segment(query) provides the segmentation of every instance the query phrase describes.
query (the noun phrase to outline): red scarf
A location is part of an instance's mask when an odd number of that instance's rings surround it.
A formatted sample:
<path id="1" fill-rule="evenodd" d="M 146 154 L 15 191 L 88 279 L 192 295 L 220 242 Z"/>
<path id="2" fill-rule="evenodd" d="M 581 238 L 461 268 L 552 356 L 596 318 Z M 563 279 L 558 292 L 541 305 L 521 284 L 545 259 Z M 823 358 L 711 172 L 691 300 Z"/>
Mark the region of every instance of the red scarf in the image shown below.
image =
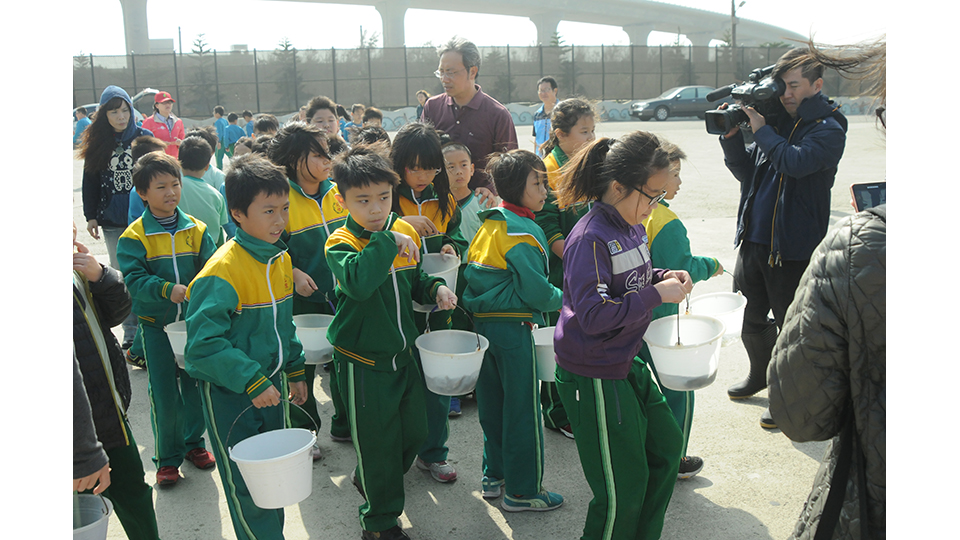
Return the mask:
<path id="1" fill-rule="evenodd" d="M 500 206 L 509 210 L 521 217 L 525 217 L 533 220 L 535 219 L 535 215 L 533 211 L 525 207 L 516 205 L 503 200 L 501 200 Z"/>

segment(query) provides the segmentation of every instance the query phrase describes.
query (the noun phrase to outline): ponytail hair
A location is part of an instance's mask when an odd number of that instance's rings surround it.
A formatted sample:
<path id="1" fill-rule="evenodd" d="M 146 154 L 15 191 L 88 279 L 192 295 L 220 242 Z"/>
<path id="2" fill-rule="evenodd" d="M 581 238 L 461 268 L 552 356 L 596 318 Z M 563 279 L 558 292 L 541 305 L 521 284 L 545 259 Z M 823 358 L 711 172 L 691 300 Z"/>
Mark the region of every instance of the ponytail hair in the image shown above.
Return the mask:
<path id="1" fill-rule="evenodd" d="M 572 97 L 559 102 L 552 111 L 550 120 L 551 124 L 551 131 L 548 140 L 540 146 L 541 155 L 546 156 L 554 149 L 552 148 L 559 146 L 559 141 L 556 135 L 556 130 L 559 129 L 564 133 L 568 135 L 580 119 L 584 116 L 592 116 L 595 118 L 598 116 L 592 104 L 585 99 L 577 97 Z"/>
<path id="2" fill-rule="evenodd" d="M 649 177 L 670 166 L 669 154 L 661 146 L 661 140 L 651 133 L 642 131 L 636 131 L 617 139 L 603 137 L 593 141 L 576 153 L 561 169 L 561 176 L 557 192 L 558 204 L 563 207 L 579 202 L 601 199 L 614 181 L 631 188 L 638 189 L 645 185 Z"/>

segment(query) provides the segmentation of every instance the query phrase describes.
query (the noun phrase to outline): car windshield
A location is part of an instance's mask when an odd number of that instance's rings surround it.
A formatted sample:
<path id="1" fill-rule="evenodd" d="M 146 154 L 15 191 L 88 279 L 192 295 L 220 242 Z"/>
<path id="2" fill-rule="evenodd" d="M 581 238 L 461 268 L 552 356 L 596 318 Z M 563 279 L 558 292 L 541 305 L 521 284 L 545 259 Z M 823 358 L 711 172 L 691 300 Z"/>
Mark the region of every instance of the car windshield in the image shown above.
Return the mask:
<path id="1" fill-rule="evenodd" d="M 681 89 L 678 87 L 674 87 L 666 91 L 656 98 L 657 99 L 664 99 L 671 98 L 673 94 L 674 94 Z"/>

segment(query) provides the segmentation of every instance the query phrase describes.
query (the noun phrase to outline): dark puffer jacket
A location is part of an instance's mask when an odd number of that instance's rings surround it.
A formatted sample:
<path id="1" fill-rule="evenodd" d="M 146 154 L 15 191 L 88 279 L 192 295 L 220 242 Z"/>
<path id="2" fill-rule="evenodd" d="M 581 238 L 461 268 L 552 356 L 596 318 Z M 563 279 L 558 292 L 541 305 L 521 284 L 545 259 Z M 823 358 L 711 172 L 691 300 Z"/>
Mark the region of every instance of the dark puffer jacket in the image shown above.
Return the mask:
<path id="1" fill-rule="evenodd" d="M 78 276 L 87 283 L 90 295 L 84 290 L 73 285 L 73 334 L 75 350 L 94 421 L 98 440 L 102 443 L 104 451 L 129 444 L 129 439 L 121 419 L 130 403 L 131 386 L 123 354 L 111 328 L 121 323 L 131 311 L 132 301 L 120 273 L 111 267 L 102 265 L 103 274 L 99 282 L 86 282 L 82 275 L 74 272 L 75 283 Z M 92 332 L 101 332 L 110 357 L 102 360 Z M 121 403 L 117 403 L 104 366 L 109 364 Z M 91 297 L 97 320 L 87 321 L 84 309 Z"/>
<path id="2" fill-rule="evenodd" d="M 850 465 L 839 514 L 830 539 L 886 539 L 885 520 L 886 353 L 885 330 L 886 284 L 885 233 L 886 205 L 838 221 L 815 251 L 789 309 L 768 370 L 770 411 L 779 428 L 791 439 L 800 442 L 833 438 L 792 536 L 798 539 L 811 539 L 828 518 L 821 520 L 835 476 L 846 460 Z M 852 417 L 852 430 L 850 459 L 843 459 L 842 431 Z"/>

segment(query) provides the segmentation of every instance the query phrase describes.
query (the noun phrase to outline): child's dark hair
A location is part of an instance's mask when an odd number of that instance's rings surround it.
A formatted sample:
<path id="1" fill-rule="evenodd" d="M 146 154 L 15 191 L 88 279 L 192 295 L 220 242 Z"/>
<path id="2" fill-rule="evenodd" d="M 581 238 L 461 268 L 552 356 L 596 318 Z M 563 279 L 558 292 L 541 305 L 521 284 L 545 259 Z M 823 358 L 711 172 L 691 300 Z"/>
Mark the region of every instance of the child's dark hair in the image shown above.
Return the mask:
<path id="1" fill-rule="evenodd" d="M 394 138 L 390 152 L 394 170 L 401 179 L 405 178 L 405 169 L 439 169 L 439 173 L 433 179 L 434 190 L 436 194 L 442 220 L 452 214 L 454 209 L 450 205 L 450 189 L 443 159 L 441 139 L 436 130 L 429 124 L 421 122 L 410 122 L 401 127 Z M 395 192 L 393 203 L 393 210 L 400 214 L 399 197 Z"/>
<path id="2" fill-rule="evenodd" d="M 267 157 L 269 146 L 274 137 L 273 135 L 267 134 L 262 134 L 257 137 L 253 143 L 251 147 L 251 152 Z"/>
<path id="3" fill-rule="evenodd" d="M 337 116 L 346 120 L 349 121 L 351 120 L 351 116 L 342 105 L 338 104 L 336 106 Z"/>
<path id="4" fill-rule="evenodd" d="M 178 156 L 182 167 L 185 170 L 197 172 L 202 171 L 209 165 L 213 152 L 208 142 L 201 135 L 191 135 L 184 138 L 183 142 L 181 143 Z"/>
<path id="5" fill-rule="evenodd" d="M 337 116 L 336 104 L 326 96 L 316 96 L 310 100 L 307 106 L 306 117 L 306 121 L 310 121 L 317 112 L 323 109 L 330 110 L 333 115 Z"/>
<path id="6" fill-rule="evenodd" d="M 243 145 L 251 149 L 254 142 L 254 138 L 250 136 L 243 136 L 237 140 L 236 145 Z"/>
<path id="7" fill-rule="evenodd" d="M 629 188 L 638 189 L 645 185 L 650 176 L 670 166 L 669 154 L 661 145 L 661 140 L 651 133 L 642 131 L 635 131 L 617 139 L 603 138 L 592 141 L 568 161 L 562 170 L 557 193 L 559 206 L 566 206 L 582 201 L 599 200 L 614 181 Z"/>
<path id="8" fill-rule="evenodd" d="M 342 153 L 335 158 L 332 170 L 332 175 L 341 194 L 345 194 L 347 190 L 365 187 L 371 184 L 386 183 L 395 188 L 400 182 L 400 177 L 393 169 L 388 156 L 389 148 L 382 142 L 372 144 L 364 145 L 355 145 Z"/>
<path id="9" fill-rule="evenodd" d="M 377 119 L 382 122 L 383 118 L 383 114 L 378 108 L 374 107 L 370 107 L 365 109 L 362 118 L 362 123 L 365 123 L 372 119 Z"/>
<path id="10" fill-rule="evenodd" d="M 354 103 L 351 108 L 351 112 L 356 112 L 358 109 L 362 111 L 366 109 L 365 105 L 358 103 Z"/>
<path id="11" fill-rule="evenodd" d="M 233 123 L 237 121 L 239 117 L 236 112 L 231 112 L 227 117 L 227 119 L 229 123 Z"/>
<path id="12" fill-rule="evenodd" d="M 546 169 L 540 157 L 528 150 L 516 149 L 508 152 L 496 154 L 489 160 L 486 169 L 487 174 L 493 179 L 498 195 L 506 202 L 520 206 L 527 183 L 527 179 L 531 171 L 535 171 L 542 176 L 542 180 L 546 183 Z"/>
<path id="13" fill-rule="evenodd" d="M 559 146 L 559 141 L 554 130 L 560 129 L 564 133 L 568 135 L 581 118 L 588 115 L 596 118 L 597 115 L 592 104 L 583 98 L 573 97 L 559 102 L 554 108 L 551 114 L 551 132 L 547 141 L 540 146 L 542 155 L 547 156 L 555 147 Z"/>
<path id="14" fill-rule="evenodd" d="M 135 138 L 131 146 L 131 157 L 134 163 L 135 163 L 143 156 L 148 153 L 156 151 L 165 151 L 167 144 L 166 142 L 156 137 L 146 135 Z"/>
<path id="15" fill-rule="evenodd" d="M 84 116 L 88 116 L 88 113 L 85 107 L 81 106 L 75 109 L 75 112 Z"/>
<path id="16" fill-rule="evenodd" d="M 445 142 L 442 147 L 442 151 L 445 156 L 448 152 L 461 151 L 465 152 L 472 161 L 472 154 L 467 146 L 459 142 Z"/>
<path id="17" fill-rule="evenodd" d="M 331 160 L 337 155 L 349 148 L 345 140 L 340 136 L 339 131 L 337 131 L 330 133 L 324 133 L 328 148 L 328 153 Z"/>
<path id="18" fill-rule="evenodd" d="M 205 139 L 212 149 L 216 149 L 219 139 L 214 126 L 206 126 L 191 129 L 186 133 L 186 137 L 197 136 Z"/>
<path id="19" fill-rule="evenodd" d="M 244 110 L 241 114 L 242 117 L 247 118 L 251 118 L 252 120 L 253 114 L 252 112 L 248 110 Z"/>
<path id="20" fill-rule="evenodd" d="M 148 152 L 141 157 L 136 163 L 132 171 L 133 185 L 137 192 L 142 194 L 147 192 L 153 179 L 162 174 L 167 174 L 178 179 L 181 177 L 181 169 L 180 165 L 175 158 L 163 152 Z"/>
<path id="21" fill-rule="evenodd" d="M 246 216 L 249 208 L 256 196 L 262 194 L 268 196 L 288 194 L 290 188 L 282 167 L 275 165 L 263 156 L 251 153 L 240 157 L 233 160 L 226 173 L 224 189 L 232 220 L 232 211 L 237 210 Z"/>
<path id="22" fill-rule="evenodd" d="M 215 114 L 218 114 L 222 116 L 225 114 L 225 110 L 223 106 L 215 106 L 214 111 Z"/>
<path id="23" fill-rule="evenodd" d="M 354 144 L 369 144 L 380 141 L 385 142 L 389 147 L 391 142 L 387 131 L 381 126 L 370 124 L 359 127 L 352 127 L 347 129 Z"/>
<path id="24" fill-rule="evenodd" d="M 333 159 L 329 153 L 326 136 L 316 126 L 298 122 L 284 126 L 272 139 L 267 148 L 267 157 L 275 164 L 285 169 L 287 178 L 299 184 L 298 172 L 301 164 L 309 158 L 312 152 L 328 159 Z M 322 182 L 326 178 L 316 179 Z"/>
<path id="25" fill-rule="evenodd" d="M 672 163 L 688 159 L 686 154 L 678 145 L 660 138 L 662 151 L 667 153 L 669 162 Z"/>
<path id="26" fill-rule="evenodd" d="M 279 122 L 275 115 L 269 114 L 261 114 L 255 119 L 254 128 L 257 132 L 265 133 L 269 131 L 279 131 Z"/>

